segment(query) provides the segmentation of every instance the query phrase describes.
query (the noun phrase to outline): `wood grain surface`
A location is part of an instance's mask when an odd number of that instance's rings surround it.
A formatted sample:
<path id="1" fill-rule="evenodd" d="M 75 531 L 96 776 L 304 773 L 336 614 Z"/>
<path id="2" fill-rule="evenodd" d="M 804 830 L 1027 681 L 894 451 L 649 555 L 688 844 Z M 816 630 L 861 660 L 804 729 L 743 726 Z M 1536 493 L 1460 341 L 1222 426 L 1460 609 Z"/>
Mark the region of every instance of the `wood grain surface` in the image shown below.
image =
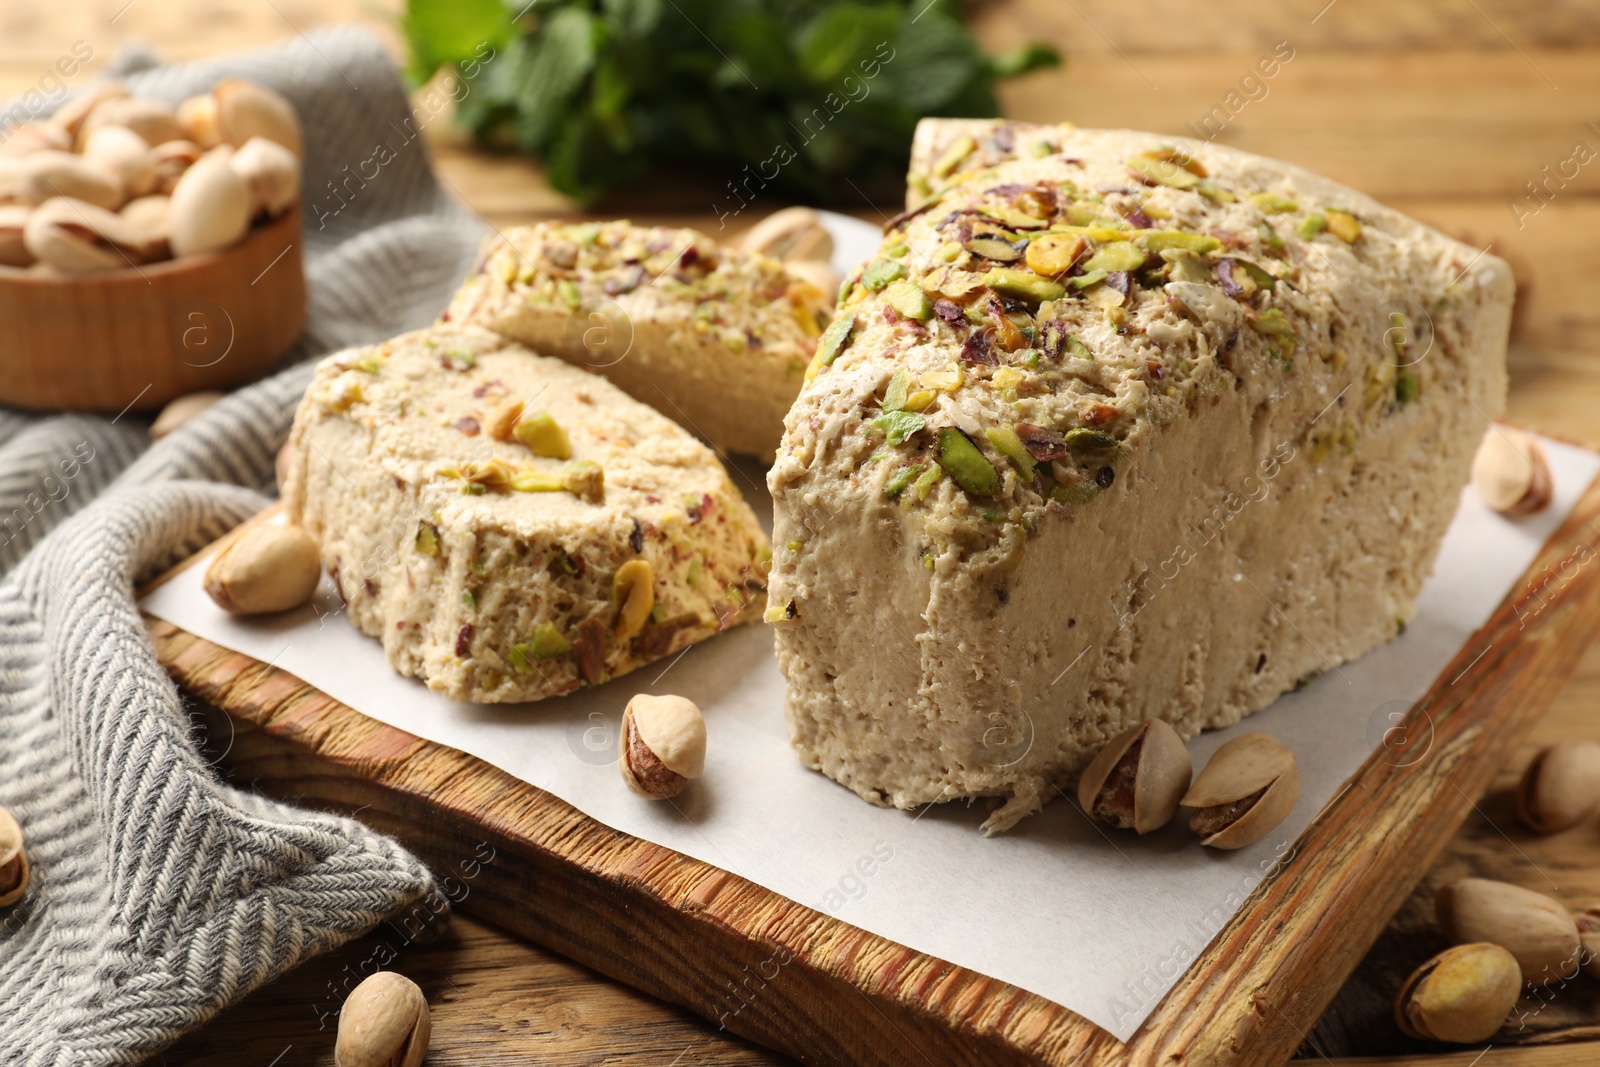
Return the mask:
<path id="1" fill-rule="evenodd" d="M 1366 0 L 1248 0 L 1218 12 L 1177 0 L 990 0 L 975 6 L 979 34 L 994 48 L 1046 37 L 1068 54 L 1066 69 L 1033 75 L 1004 89 L 1002 103 L 1016 117 L 1180 132 L 1222 99 L 1277 41 L 1291 41 L 1296 58 L 1224 127 L 1218 141 L 1297 162 L 1354 185 L 1453 235 L 1504 254 L 1518 271 L 1519 307 L 1510 357 L 1512 418 L 1600 448 L 1600 303 L 1592 295 L 1600 270 L 1600 165 L 1593 163 L 1531 200 L 1525 183 L 1544 182 L 1580 142 L 1600 149 L 1600 10 L 1589 0 L 1453 0 L 1413 6 Z M 447 991 L 433 1001 L 440 1024 L 473 1036 L 472 1061 L 567 1064 L 780 1062 L 686 1015 L 466 918 L 440 945 L 406 948 L 402 965 Z M 1543 840 L 1519 830 L 1504 803 L 1505 790 L 1537 745 L 1565 737 L 1600 737 L 1600 647 L 1593 647 L 1527 742 L 1504 754 L 1510 763 L 1369 956 L 1303 1052 L 1308 1057 L 1376 1055 L 1354 1063 L 1566 1067 L 1600 1062 L 1600 1045 L 1495 1047 L 1450 1057 L 1400 1037 L 1385 1021 L 1386 986 L 1430 952 L 1431 884 L 1467 870 L 1551 891 L 1547 878 L 1579 900 L 1600 895 L 1600 829 L 1592 824 Z M 95 70 L 128 41 L 149 41 L 166 57 L 185 58 L 256 46 L 336 21 L 363 21 L 400 53 L 392 0 L 65 0 L 45 5 L 13 2 L 0 6 L 0 97 L 27 91 L 77 39 L 93 45 Z M 333 1063 L 311 1008 L 326 982 L 325 963 L 364 960 L 378 939 L 369 937 L 260 991 L 166 1055 L 166 1062 L 208 1064 Z M 519 156 L 477 151 L 441 122 L 425 131 L 447 187 L 497 225 L 585 212 L 545 187 L 535 166 Z M 694 224 L 716 233 L 711 204 L 726 174 L 654 183 L 609 197 L 591 212 Z M 1539 1040 L 1584 1039 L 1600 1020 L 1593 988 L 1577 985 L 1537 1016 Z M 442 976 L 471 994 L 458 1000 Z M 876 219 L 875 207 L 862 203 L 855 213 Z"/>

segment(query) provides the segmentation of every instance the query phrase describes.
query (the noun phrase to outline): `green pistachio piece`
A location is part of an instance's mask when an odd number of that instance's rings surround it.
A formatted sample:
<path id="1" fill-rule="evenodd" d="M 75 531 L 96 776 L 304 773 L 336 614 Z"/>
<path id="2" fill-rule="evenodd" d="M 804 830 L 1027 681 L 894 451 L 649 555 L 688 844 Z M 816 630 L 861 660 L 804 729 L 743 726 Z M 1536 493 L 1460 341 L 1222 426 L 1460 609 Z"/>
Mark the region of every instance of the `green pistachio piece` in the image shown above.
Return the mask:
<path id="1" fill-rule="evenodd" d="M 1249 197 L 1264 213 L 1271 214 L 1293 212 L 1299 210 L 1296 202 L 1282 195 L 1262 192 L 1253 194 Z"/>
<path id="2" fill-rule="evenodd" d="M 900 445 L 910 436 L 923 428 L 926 422 L 925 416 L 917 413 L 906 411 L 890 411 L 878 416 L 873 420 L 874 426 L 885 433 L 888 443 L 894 446 Z"/>
<path id="3" fill-rule="evenodd" d="M 906 255 L 909 249 L 907 245 L 902 241 L 898 241 L 883 248 L 883 254 L 891 258 L 899 259 Z"/>
<path id="4" fill-rule="evenodd" d="M 537 624 L 532 638 L 526 645 L 527 649 L 535 658 L 542 659 L 554 658 L 571 650 L 571 644 L 551 622 L 544 621 Z"/>
<path id="5" fill-rule="evenodd" d="M 1179 249 L 1168 249 L 1161 252 L 1161 258 L 1170 264 L 1169 276 L 1172 281 L 1187 282 L 1215 282 L 1215 275 L 1209 266 L 1194 253 Z"/>
<path id="6" fill-rule="evenodd" d="M 557 290 L 564 303 L 571 309 L 577 309 L 582 303 L 581 294 L 576 284 L 567 278 L 558 282 Z"/>
<path id="7" fill-rule="evenodd" d="M 1271 224 L 1263 221 L 1258 228 L 1258 232 L 1263 244 L 1275 249 L 1281 249 L 1285 247 L 1282 239 Z"/>
<path id="8" fill-rule="evenodd" d="M 946 241 L 935 253 L 935 258 L 946 263 L 954 262 L 960 255 L 963 247 L 956 241 Z"/>
<path id="9" fill-rule="evenodd" d="M 566 434 L 557 422 L 547 412 L 538 412 L 530 415 L 524 415 L 513 428 L 513 435 L 538 456 L 565 460 L 571 457 L 571 446 Z"/>
<path id="10" fill-rule="evenodd" d="M 1061 284 L 1026 270 L 1003 268 L 992 268 L 983 276 L 983 284 L 1008 295 L 1034 303 L 1057 299 L 1066 294 L 1066 288 Z"/>
<path id="11" fill-rule="evenodd" d="M 1096 269 L 1079 276 L 1069 279 L 1070 284 L 1075 288 L 1081 290 L 1104 280 L 1109 275 L 1107 270 Z"/>
<path id="12" fill-rule="evenodd" d="M 1175 231 L 1152 231 L 1139 238 L 1147 249 L 1154 252 L 1159 252 L 1166 249 L 1180 249 L 1199 254 L 1215 251 L 1221 247 L 1221 241 L 1212 236 Z"/>
<path id="13" fill-rule="evenodd" d="M 1116 447 L 1117 443 L 1115 438 L 1103 432 L 1080 427 L 1066 431 L 1063 437 L 1065 445 L 1070 449 L 1076 451 L 1093 451 L 1110 449 Z"/>
<path id="14" fill-rule="evenodd" d="M 932 316 L 932 305 L 928 296 L 920 287 L 909 282 L 901 281 L 891 285 L 885 290 L 884 300 L 902 316 L 924 322 Z"/>
<path id="15" fill-rule="evenodd" d="M 1072 335 L 1066 339 L 1066 350 L 1072 357 L 1090 360 L 1094 359 L 1093 353 L 1079 337 Z"/>
<path id="16" fill-rule="evenodd" d="M 1321 214 L 1311 214 L 1300 222 L 1297 229 L 1301 237 L 1308 240 L 1312 239 L 1322 232 L 1327 229 L 1328 223 L 1326 217 Z"/>
<path id="17" fill-rule="evenodd" d="M 882 290 L 891 283 L 905 277 L 905 269 L 902 264 L 888 259 L 876 258 L 869 262 L 863 270 L 860 281 L 863 286 L 872 291 Z"/>
<path id="18" fill-rule="evenodd" d="M 1200 183 L 1198 176 L 1170 161 L 1142 154 L 1126 160 L 1126 165 L 1137 175 L 1152 184 L 1163 185 L 1181 189 L 1192 189 Z"/>
<path id="19" fill-rule="evenodd" d="M 432 524 L 425 521 L 419 521 L 414 543 L 416 550 L 423 555 L 432 556 L 439 556 L 439 542 L 437 530 Z"/>
<path id="20" fill-rule="evenodd" d="M 1293 324 L 1283 315 L 1282 311 L 1276 308 L 1272 308 L 1250 320 L 1251 327 L 1256 332 L 1263 335 L 1284 337 L 1292 339 L 1297 336 Z"/>
<path id="21" fill-rule="evenodd" d="M 1032 481 L 1036 462 L 1027 450 L 1015 429 L 1009 425 L 986 428 L 986 435 L 993 446 L 1016 466 L 1025 481 Z"/>
<path id="22" fill-rule="evenodd" d="M 1089 273 L 1100 271 L 1111 272 L 1136 270 L 1145 262 L 1146 251 L 1126 241 L 1104 244 L 1083 264 L 1084 270 Z"/>
<path id="23" fill-rule="evenodd" d="M 943 178 L 952 173 L 960 163 L 976 150 L 978 144 L 973 137 L 964 135 L 951 143 L 932 165 L 932 172 L 936 177 Z"/>
<path id="24" fill-rule="evenodd" d="M 1356 217 L 1348 212 L 1337 209 L 1328 209 L 1326 216 L 1328 231 L 1346 243 L 1352 243 L 1360 237 L 1362 232 L 1362 225 Z"/>
<path id="25" fill-rule="evenodd" d="M 969 238 L 964 247 L 973 254 L 996 262 L 1014 262 L 1022 258 L 1024 253 L 1007 240 L 992 234 Z"/>
<path id="26" fill-rule="evenodd" d="M 600 464 L 585 459 L 566 464 L 561 470 L 560 475 L 565 489 L 587 502 L 597 504 L 604 501 L 604 472 Z"/>
<path id="27" fill-rule="evenodd" d="M 1417 374 L 1409 367 L 1400 371 L 1395 382 L 1395 397 L 1398 404 L 1407 405 L 1416 399 L 1420 391 L 1420 380 Z"/>
<path id="28" fill-rule="evenodd" d="M 845 345 L 847 339 L 855 323 L 855 313 L 845 313 L 834 320 L 820 337 L 814 362 L 818 366 L 827 366 L 832 364 Z"/>
<path id="29" fill-rule="evenodd" d="M 915 499 L 919 501 L 924 500 L 933 487 L 944 475 L 943 468 L 935 464 L 930 466 L 916 479 L 911 488 Z"/>
<path id="30" fill-rule="evenodd" d="M 907 370 L 901 369 L 894 372 L 886 387 L 884 397 L 881 404 L 881 410 L 887 413 L 901 410 L 905 408 L 911 385 L 911 375 Z"/>
<path id="31" fill-rule="evenodd" d="M 1256 264 L 1247 260 L 1233 259 L 1232 262 L 1236 270 L 1242 271 L 1260 288 L 1270 291 L 1275 289 L 1277 278 Z"/>
<path id="32" fill-rule="evenodd" d="M 919 464 L 902 467 L 889 477 L 884 486 L 884 495 L 886 499 L 896 499 L 913 479 L 923 473 L 924 466 Z"/>
<path id="33" fill-rule="evenodd" d="M 984 214 L 997 220 L 1014 229 L 1024 230 L 1044 228 L 1046 220 L 1020 210 L 1004 206 L 991 205 L 980 208 Z"/>
<path id="34" fill-rule="evenodd" d="M 1000 489 L 1000 475 L 973 441 L 959 429 L 948 427 L 939 431 L 938 438 L 937 462 L 966 492 L 977 496 L 994 496 Z"/>

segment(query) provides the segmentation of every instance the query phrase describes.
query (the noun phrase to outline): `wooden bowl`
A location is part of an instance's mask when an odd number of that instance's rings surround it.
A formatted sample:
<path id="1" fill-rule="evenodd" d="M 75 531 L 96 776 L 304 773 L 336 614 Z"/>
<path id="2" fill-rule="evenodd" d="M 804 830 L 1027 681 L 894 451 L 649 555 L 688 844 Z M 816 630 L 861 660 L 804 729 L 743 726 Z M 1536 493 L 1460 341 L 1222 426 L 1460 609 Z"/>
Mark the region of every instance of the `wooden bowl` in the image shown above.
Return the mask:
<path id="1" fill-rule="evenodd" d="M 0 354 L 0 403 L 22 408 L 114 412 L 155 408 L 180 395 L 203 390 L 223 390 L 257 377 L 290 349 L 304 328 L 306 294 L 301 255 L 301 216 L 298 208 L 252 229 L 240 243 L 220 251 L 110 272 L 70 277 L 46 276 L 15 268 L 0 268 Z"/>

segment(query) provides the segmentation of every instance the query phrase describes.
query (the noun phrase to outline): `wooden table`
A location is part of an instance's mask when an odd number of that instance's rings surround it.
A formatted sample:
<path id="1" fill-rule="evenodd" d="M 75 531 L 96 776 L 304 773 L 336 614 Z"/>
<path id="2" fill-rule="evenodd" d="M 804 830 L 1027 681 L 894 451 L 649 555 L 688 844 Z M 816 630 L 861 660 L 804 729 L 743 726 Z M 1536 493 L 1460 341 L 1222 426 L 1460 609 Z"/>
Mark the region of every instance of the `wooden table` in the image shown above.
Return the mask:
<path id="1" fill-rule="evenodd" d="M 1516 267 L 1521 289 L 1511 357 L 1511 418 L 1600 449 L 1600 161 L 1548 181 L 1539 200 L 1524 185 L 1543 183 L 1583 144 L 1600 153 L 1600 7 L 1582 0 L 1452 0 L 1436 5 L 1402 5 L 1371 0 L 1252 0 L 1206 15 L 1184 0 L 999 0 L 976 5 L 975 28 L 993 49 L 1041 37 L 1061 46 L 1070 64 L 1006 86 L 1003 105 L 1013 117 L 1184 133 L 1215 107 L 1233 109 L 1217 140 L 1299 163 L 1351 184 L 1478 247 L 1492 246 Z M 1571 1067 L 1600 1060 L 1600 982 L 1558 990 L 1527 1032 L 1488 1051 L 1447 1054 L 1402 1040 L 1384 1020 L 1387 994 L 1401 974 L 1437 948 L 1430 903 L 1432 886 L 1470 872 L 1501 877 L 1572 900 L 1600 899 L 1600 822 L 1540 840 L 1517 827 L 1506 794 L 1535 746 L 1565 737 L 1600 737 L 1600 653 L 1596 647 L 1524 752 L 1507 753 L 1508 769 L 1313 1034 L 1302 1055 L 1334 1064 Z M 786 1062 L 691 1017 L 460 914 L 428 944 L 405 944 L 393 965 L 422 983 L 434 1008 L 435 1064 L 746 1064 Z M 0 98 L 23 92 L 77 40 L 93 47 L 95 70 L 124 42 L 141 37 L 173 59 L 255 46 L 334 21 L 366 22 L 401 54 L 392 16 L 399 0 L 61 0 L 45 5 L 14 2 L 0 10 Z M 344 990 L 395 932 L 381 929 L 257 992 L 154 1062 L 177 1064 L 332 1064 L 333 1012 Z M 541 183 L 537 169 L 520 157 L 484 155 L 436 123 L 428 129 L 441 174 L 455 193 L 498 225 L 580 212 Z M 714 228 L 713 190 L 673 184 L 615 195 L 597 211 Z M 1275 77 L 1226 97 L 1279 41 L 1294 52 Z M 886 205 L 845 205 L 872 220 Z"/>

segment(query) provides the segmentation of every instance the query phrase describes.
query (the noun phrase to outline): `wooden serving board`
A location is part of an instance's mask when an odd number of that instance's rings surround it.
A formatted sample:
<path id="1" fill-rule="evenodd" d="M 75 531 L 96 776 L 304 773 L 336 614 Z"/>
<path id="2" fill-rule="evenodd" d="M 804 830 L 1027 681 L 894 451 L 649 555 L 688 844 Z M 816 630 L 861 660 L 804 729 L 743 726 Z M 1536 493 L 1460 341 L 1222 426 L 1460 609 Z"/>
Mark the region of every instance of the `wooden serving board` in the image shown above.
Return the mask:
<path id="1" fill-rule="evenodd" d="M 872 935 L 713 866 L 601 825 L 564 801 L 470 756 L 372 720 L 282 671 L 153 618 L 147 620 L 157 655 L 182 688 L 221 717 L 210 734 L 229 738 L 224 761 L 245 781 L 274 796 L 352 814 L 409 846 L 445 877 L 491 848 L 493 861 L 476 864 L 460 907 L 660 998 L 684 1005 L 727 1029 L 816 1065 L 1270 1064 L 1288 1058 L 1574 669 L 1600 616 L 1600 484 L 1597 480 L 1484 627 L 1466 643 L 1405 720 L 1299 837 L 1292 862 L 1264 881 L 1127 1044 L 1039 996 Z M 1394 748 L 1427 757 L 1395 759 Z"/>

